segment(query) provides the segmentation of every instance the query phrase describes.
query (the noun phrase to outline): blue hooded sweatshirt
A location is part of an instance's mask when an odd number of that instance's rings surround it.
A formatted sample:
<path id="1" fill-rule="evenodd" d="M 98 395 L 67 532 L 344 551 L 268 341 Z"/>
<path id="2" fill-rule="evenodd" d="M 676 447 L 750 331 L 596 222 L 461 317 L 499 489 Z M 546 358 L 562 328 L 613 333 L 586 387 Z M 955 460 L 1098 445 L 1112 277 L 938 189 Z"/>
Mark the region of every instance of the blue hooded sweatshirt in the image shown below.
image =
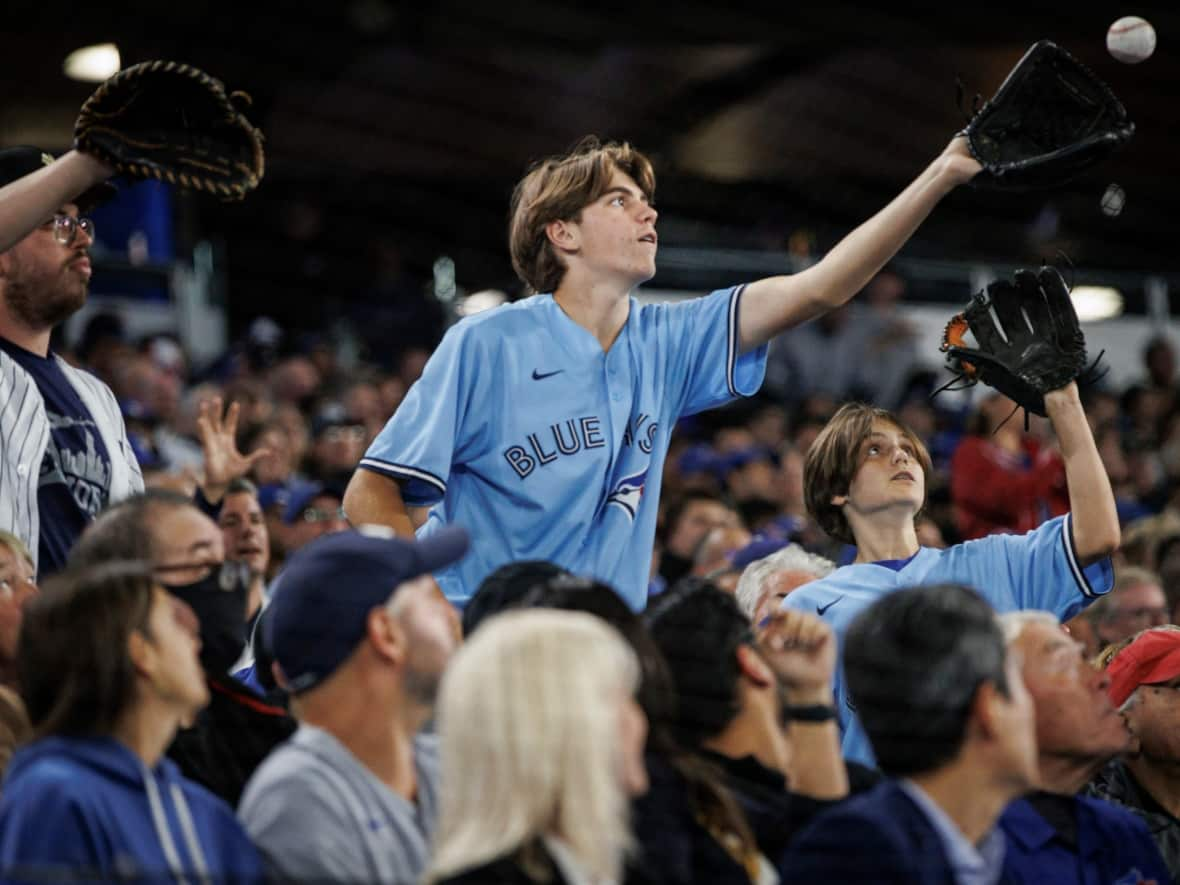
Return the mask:
<path id="1" fill-rule="evenodd" d="M 251 883 L 261 881 L 264 872 L 258 853 L 227 804 L 197 784 L 184 778 L 175 765 L 164 757 L 152 771 L 126 747 L 112 738 L 75 738 L 53 737 L 36 741 L 14 754 L 0 796 L 0 883 L 67 881 L 134 881 L 138 883 Z"/>

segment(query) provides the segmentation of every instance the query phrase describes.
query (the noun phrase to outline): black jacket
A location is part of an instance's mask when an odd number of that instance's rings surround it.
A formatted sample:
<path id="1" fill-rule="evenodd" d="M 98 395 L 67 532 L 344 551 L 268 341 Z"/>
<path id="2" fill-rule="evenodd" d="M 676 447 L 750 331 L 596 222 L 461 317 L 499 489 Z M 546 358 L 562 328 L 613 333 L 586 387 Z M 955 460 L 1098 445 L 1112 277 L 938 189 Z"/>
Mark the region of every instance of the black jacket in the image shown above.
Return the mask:
<path id="1" fill-rule="evenodd" d="M 207 677 L 211 696 L 209 705 L 203 710 L 192 728 L 179 730 L 166 754 L 178 765 L 185 776 L 201 784 L 236 808 L 245 784 L 264 758 L 295 731 L 297 723 L 284 709 L 269 704 L 248 687 L 229 676 Z"/>
<path id="2" fill-rule="evenodd" d="M 648 792 L 633 803 L 633 831 L 640 851 L 628 869 L 626 880 L 628 885 L 749 885 L 750 878 L 744 867 L 732 857 L 695 816 L 689 786 L 686 780 L 661 754 L 648 752 L 646 759 L 650 785 Z"/>
<path id="3" fill-rule="evenodd" d="M 724 772 L 727 785 L 734 794 L 745 813 L 760 850 L 773 864 L 778 862 L 793 837 L 821 812 L 835 805 L 836 801 L 815 799 L 790 791 L 782 774 L 764 766 L 751 755 L 737 759 L 702 750 L 702 755 Z"/>

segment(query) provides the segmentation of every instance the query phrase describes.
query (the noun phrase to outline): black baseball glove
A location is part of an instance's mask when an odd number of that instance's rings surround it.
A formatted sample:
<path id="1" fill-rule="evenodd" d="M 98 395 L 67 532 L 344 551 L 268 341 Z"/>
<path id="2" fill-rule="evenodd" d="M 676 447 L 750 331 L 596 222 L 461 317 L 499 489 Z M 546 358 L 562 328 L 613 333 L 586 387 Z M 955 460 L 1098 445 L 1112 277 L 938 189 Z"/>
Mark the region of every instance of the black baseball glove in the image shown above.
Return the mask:
<path id="1" fill-rule="evenodd" d="M 972 154 L 984 170 L 971 181 L 973 185 L 1016 190 L 1053 186 L 1069 181 L 1098 163 L 1131 138 L 1135 128 L 1121 102 L 1103 81 L 1059 46 L 1045 39 L 1033 45 L 1009 74 L 993 98 L 978 109 L 963 131 Z"/>
<path id="2" fill-rule="evenodd" d="M 1083 373 L 1086 361 L 1085 340 L 1065 282 L 1055 268 L 1045 267 L 1037 271 L 1016 270 L 1015 285 L 1004 280 L 990 284 L 985 291 L 973 296 L 966 309 L 947 324 L 940 349 L 958 363 L 954 367 L 968 384 L 982 382 L 1004 394 L 1031 413 L 1046 416 L 1044 394 L 1063 387 Z M 975 339 L 976 347 L 968 347 L 964 335 L 969 330 Z"/>
<path id="3" fill-rule="evenodd" d="M 265 170 L 261 134 L 246 118 L 234 101 L 248 105 L 250 98 L 243 93 L 226 94 L 223 83 L 194 67 L 171 61 L 150 61 L 126 68 L 105 81 L 84 103 L 75 126 L 75 148 L 92 155 L 129 177 L 140 179 L 155 178 L 187 188 L 206 191 L 226 200 L 240 199 L 257 186 Z"/>

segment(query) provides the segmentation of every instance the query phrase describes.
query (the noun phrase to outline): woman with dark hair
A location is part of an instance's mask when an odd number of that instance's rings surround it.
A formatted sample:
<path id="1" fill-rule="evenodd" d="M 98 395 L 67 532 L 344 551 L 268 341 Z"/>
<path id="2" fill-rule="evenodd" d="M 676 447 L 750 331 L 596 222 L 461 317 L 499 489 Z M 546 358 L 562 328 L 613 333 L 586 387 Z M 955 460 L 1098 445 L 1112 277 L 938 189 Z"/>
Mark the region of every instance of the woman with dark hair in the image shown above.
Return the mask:
<path id="1" fill-rule="evenodd" d="M 257 881 L 263 873 L 258 854 L 226 804 L 182 775 L 163 753 L 181 724 L 190 722 L 210 699 L 198 655 L 197 620 L 190 608 L 154 581 L 150 569 L 140 563 L 115 562 L 55 576 L 26 609 L 18 651 L 18 673 L 35 739 L 13 756 L 0 805 L 0 867 L 6 879 L 19 871 L 22 881 Z"/>

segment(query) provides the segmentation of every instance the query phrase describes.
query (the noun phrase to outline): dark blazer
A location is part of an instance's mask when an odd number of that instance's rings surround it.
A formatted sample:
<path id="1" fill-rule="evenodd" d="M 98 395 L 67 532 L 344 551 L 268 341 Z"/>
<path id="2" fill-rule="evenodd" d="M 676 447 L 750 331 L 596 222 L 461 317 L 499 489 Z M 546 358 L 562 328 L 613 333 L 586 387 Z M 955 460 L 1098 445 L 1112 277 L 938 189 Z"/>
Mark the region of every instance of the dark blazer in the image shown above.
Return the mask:
<path id="1" fill-rule="evenodd" d="M 784 885 L 822 883 L 826 885 L 955 885 L 955 880 L 940 837 L 923 812 L 895 782 L 887 781 L 867 793 L 852 798 L 819 816 L 791 842 L 780 865 Z"/>

